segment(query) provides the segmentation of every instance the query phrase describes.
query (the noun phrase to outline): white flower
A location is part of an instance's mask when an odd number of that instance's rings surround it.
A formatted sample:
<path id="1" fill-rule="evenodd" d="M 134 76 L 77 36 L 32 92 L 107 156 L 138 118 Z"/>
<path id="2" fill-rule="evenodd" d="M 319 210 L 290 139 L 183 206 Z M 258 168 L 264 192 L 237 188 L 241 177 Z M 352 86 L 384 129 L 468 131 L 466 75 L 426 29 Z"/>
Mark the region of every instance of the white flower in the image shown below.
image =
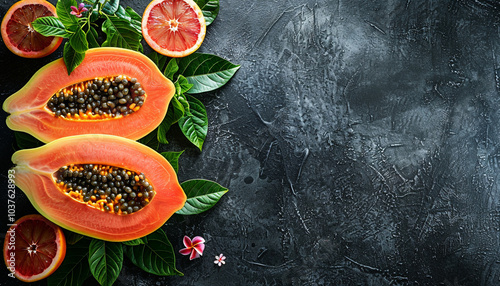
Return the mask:
<path id="1" fill-rule="evenodd" d="M 225 264 L 225 261 L 223 261 L 227 258 L 221 253 L 219 256 L 215 256 L 215 259 L 214 264 L 217 264 L 219 267 L 223 265 L 221 264 Z"/>

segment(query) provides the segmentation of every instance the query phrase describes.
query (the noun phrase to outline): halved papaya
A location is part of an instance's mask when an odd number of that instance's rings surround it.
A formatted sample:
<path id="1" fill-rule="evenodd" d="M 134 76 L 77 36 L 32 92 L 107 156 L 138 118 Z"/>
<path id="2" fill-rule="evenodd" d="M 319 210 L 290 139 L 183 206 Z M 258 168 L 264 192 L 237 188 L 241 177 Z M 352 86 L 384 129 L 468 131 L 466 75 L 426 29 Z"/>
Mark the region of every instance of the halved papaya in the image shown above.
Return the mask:
<path id="1" fill-rule="evenodd" d="M 145 236 L 159 228 L 178 210 L 185 206 L 186 196 L 177 179 L 175 171 L 164 157 L 145 145 L 129 139 L 111 135 L 76 135 L 55 140 L 39 148 L 16 151 L 12 157 L 15 174 L 15 183 L 27 196 L 35 208 L 48 219 L 62 227 L 84 235 L 110 241 L 126 241 Z"/>
<path id="2" fill-rule="evenodd" d="M 29 133 L 43 142 L 48 142 L 61 137 L 83 134 L 106 134 L 117 135 L 136 140 L 148 134 L 160 124 L 166 114 L 169 103 L 175 92 L 175 88 L 172 82 L 164 76 L 150 59 L 141 53 L 125 49 L 115 48 L 96 48 L 88 50 L 82 63 L 69 75 L 62 58 L 52 62 L 41 68 L 24 87 L 5 100 L 2 109 L 11 114 L 7 119 L 7 126 L 12 129 Z"/>

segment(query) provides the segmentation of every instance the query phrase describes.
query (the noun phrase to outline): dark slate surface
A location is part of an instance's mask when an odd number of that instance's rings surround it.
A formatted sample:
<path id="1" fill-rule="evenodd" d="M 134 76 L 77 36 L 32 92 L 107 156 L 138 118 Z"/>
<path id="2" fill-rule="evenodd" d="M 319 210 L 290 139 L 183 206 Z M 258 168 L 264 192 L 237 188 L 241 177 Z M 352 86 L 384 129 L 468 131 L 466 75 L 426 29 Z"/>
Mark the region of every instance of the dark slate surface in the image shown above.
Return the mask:
<path id="1" fill-rule="evenodd" d="M 215 208 L 198 216 L 174 218 L 164 227 L 176 251 L 182 247 L 182 235 L 202 235 L 207 239 L 205 256 L 192 262 L 178 254 L 177 266 L 185 277 L 158 277 L 146 274 L 126 261 L 117 285 L 500 285 L 500 189 L 499 185 L 500 145 L 500 62 L 499 5 L 495 0 L 425 1 L 414 0 L 366 1 L 295 0 L 249 1 L 224 0 L 217 20 L 210 26 L 201 51 L 216 54 L 242 65 L 234 79 L 222 89 L 199 97 L 207 107 L 210 125 L 207 140 L 202 154 L 182 139 L 177 129 L 168 136 L 172 142 L 165 150 L 187 150 L 181 158 L 180 179 L 203 178 L 216 181 L 231 189 Z M 62 55 L 62 49 L 48 58 L 33 60 L 17 58 L 0 44 L 2 75 L 0 92 L 3 99 L 23 86 L 35 71 L 46 63 Z M 1 124 L 2 185 L 5 190 L 13 133 Z M 34 211 L 19 191 L 16 203 L 18 217 Z M 141 13 L 149 1 L 126 1 L 121 2 Z M 222 252 L 227 256 L 227 264 L 219 268 L 213 264 L 214 256 Z M 6 197 L 2 194 L 2 225 L 6 224 Z M 4 270 L 0 285 L 15 285 Z M 3 1 L 0 12 L 3 16 L 12 1 Z"/>

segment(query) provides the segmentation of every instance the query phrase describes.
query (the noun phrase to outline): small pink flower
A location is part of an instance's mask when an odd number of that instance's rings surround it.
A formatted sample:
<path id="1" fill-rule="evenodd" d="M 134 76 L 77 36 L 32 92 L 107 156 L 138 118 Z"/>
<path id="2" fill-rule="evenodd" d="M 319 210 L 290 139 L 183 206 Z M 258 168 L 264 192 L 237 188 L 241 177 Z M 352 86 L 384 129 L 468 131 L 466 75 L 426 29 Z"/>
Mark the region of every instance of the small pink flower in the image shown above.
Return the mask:
<path id="1" fill-rule="evenodd" d="M 71 10 L 70 14 L 75 16 L 79 18 L 82 17 L 82 13 L 88 11 L 88 9 L 84 7 L 85 5 L 84 3 L 80 3 L 77 9 L 75 6 L 71 6 Z"/>
<path id="2" fill-rule="evenodd" d="M 183 243 L 186 248 L 180 250 L 179 252 L 183 255 L 190 255 L 190 260 L 200 257 L 203 253 L 205 246 L 205 239 L 199 236 L 195 236 L 192 240 L 187 236 L 184 236 Z"/>
<path id="3" fill-rule="evenodd" d="M 223 265 L 221 264 L 225 264 L 225 260 L 226 258 L 222 253 L 218 256 L 215 256 L 215 259 L 214 264 L 217 264 L 219 267 Z"/>

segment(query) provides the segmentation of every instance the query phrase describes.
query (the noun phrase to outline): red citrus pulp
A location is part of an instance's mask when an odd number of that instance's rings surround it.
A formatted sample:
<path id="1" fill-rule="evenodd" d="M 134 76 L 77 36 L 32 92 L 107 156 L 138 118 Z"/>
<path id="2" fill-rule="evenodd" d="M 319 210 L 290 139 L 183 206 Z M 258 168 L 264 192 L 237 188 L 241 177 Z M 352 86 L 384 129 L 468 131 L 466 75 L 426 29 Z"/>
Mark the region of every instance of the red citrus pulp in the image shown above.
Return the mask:
<path id="1" fill-rule="evenodd" d="M 38 58 L 46 56 L 55 51 L 60 45 L 62 41 L 62 37 L 47 37 L 43 36 L 34 30 L 31 23 L 39 17 L 52 16 L 56 16 L 56 8 L 50 3 L 43 0 L 23 0 L 12 5 L 3 18 L 1 25 L 1 32 L 2 38 L 7 48 L 15 54 L 22 57 L 29 58 Z"/>
<path id="2" fill-rule="evenodd" d="M 153 0 L 147 7 L 144 12 L 142 20 L 142 29 L 143 35 L 147 43 L 156 51 L 161 54 L 171 57 L 184 57 L 194 52 L 199 48 L 203 41 L 206 33 L 206 23 L 202 12 L 198 5 L 192 0 Z"/>
<path id="3" fill-rule="evenodd" d="M 3 251 L 4 259 L 8 269 L 13 273 L 15 277 L 22 281 L 29 282 L 37 281 L 47 277 L 55 271 L 63 261 L 66 251 L 66 241 L 63 232 L 58 226 L 39 215 L 28 215 L 21 218 L 14 223 L 7 232 L 5 238 Z"/>

